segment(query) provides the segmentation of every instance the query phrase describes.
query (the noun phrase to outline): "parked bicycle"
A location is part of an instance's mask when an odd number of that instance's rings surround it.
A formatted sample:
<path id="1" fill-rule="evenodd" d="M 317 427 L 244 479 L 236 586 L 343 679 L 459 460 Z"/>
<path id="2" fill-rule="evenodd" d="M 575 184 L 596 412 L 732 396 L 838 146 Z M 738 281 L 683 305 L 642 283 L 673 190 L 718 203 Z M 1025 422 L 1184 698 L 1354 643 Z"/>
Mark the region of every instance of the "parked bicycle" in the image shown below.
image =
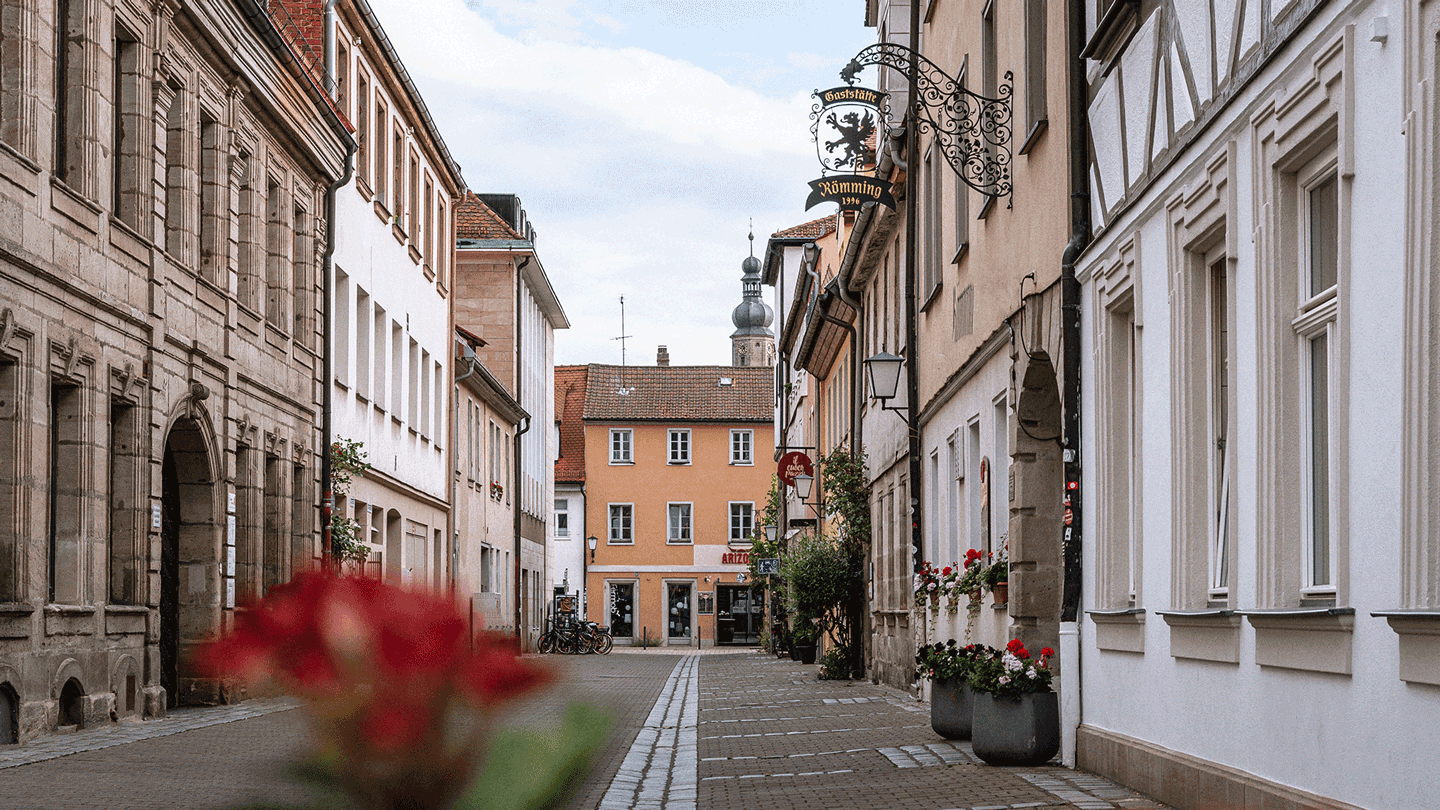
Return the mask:
<path id="1" fill-rule="evenodd" d="M 601 627 L 595 622 L 581 622 L 563 617 L 559 621 L 551 620 L 547 621 L 547 629 L 541 636 L 537 646 L 539 652 L 546 654 L 558 652 L 564 654 L 608 654 L 613 648 L 613 638 L 610 634 L 608 627 Z"/>

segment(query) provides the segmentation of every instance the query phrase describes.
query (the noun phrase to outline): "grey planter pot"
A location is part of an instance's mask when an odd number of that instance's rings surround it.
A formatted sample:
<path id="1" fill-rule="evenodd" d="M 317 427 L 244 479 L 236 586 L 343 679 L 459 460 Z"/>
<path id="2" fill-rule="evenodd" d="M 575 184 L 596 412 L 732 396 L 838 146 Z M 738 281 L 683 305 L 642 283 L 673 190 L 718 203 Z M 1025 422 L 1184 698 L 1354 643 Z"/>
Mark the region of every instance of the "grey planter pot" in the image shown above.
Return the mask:
<path id="1" fill-rule="evenodd" d="M 814 664 L 817 656 L 817 645 L 810 644 L 808 645 L 796 645 L 796 649 L 798 654 L 798 660 L 803 664 Z"/>
<path id="2" fill-rule="evenodd" d="M 971 740 L 974 696 L 967 682 L 962 679 L 933 681 L 931 687 L 931 708 L 930 713 L 932 729 L 942 737 L 952 740 Z"/>
<path id="3" fill-rule="evenodd" d="M 1048 762 L 1060 749 L 1058 696 L 1055 692 L 1024 694 L 1018 698 L 997 698 L 987 692 L 974 695 L 972 747 L 975 754 L 991 765 L 1037 766 Z"/>

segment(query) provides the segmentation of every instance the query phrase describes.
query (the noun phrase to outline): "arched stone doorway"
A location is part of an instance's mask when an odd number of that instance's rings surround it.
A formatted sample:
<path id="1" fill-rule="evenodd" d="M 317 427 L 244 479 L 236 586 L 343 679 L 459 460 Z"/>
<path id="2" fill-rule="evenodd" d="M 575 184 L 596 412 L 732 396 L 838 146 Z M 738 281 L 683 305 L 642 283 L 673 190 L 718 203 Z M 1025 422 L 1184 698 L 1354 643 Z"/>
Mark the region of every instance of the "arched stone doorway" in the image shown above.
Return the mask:
<path id="1" fill-rule="evenodd" d="M 1061 544 L 1064 508 L 1064 470 L 1061 444 L 1061 403 L 1055 370 L 1047 352 L 1037 351 L 1022 359 L 1026 364 L 1016 404 L 1012 445 L 1013 475 L 1010 508 L 1010 615 L 1013 621 L 1012 632 L 1031 650 L 1058 646 L 1059 615 L 1063 585 Z M 1005 493 L 1007 482 L 1001 481 L 996 492 Z"/>
<path id="2" fill-rule="evenodd" d="M 196 644 L 212 638 L 219 626 L 220 588 L 215 510 L 215 469 L 201 424 L 192 417 L 182 417 L 174 424 L 167 439 L 162 464 L 162 514 L 160 628 L 160 681 L 166 692 L 166 706 L 218 703 L 219 697 L 216 681 L 200 678 L 191 668 L 190 659 Z"/>

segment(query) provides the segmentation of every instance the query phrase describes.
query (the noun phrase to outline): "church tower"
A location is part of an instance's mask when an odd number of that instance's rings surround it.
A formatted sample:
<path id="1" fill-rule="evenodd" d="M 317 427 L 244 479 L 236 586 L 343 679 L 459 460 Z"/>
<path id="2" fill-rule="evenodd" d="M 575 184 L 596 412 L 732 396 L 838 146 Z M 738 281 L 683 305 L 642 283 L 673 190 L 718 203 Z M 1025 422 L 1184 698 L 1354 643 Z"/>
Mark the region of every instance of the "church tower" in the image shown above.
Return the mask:
<path id="1" fill-rule="evenodd" d="M 775 361 L 774 336 L 769 327 L 773 320 L 773 310 L 761 298 L 761 263 L 753 254 L 754 232 L 749 235 L 751 255 L 742 262 L 743 301 L 733 310 L 732 320 L 737 330 L 731 335 L 732 345 L 732 366 L 772 366 Z"/>

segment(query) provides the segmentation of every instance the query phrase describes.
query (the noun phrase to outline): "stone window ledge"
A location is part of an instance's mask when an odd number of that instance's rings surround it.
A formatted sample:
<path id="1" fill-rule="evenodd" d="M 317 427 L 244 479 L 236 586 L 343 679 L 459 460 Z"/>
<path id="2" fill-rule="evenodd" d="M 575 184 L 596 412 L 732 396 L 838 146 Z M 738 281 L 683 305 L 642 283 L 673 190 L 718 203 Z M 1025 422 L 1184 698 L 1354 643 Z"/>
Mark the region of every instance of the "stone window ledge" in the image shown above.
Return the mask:
<path id="1" fill-rule="evenodd" d="M 1085 610 L 1095 627 L 1096 646 L 1101 650 L 1144 654 L 1145 608 L 1135 608 Z"/>
<path id="2" fill-rule="evenodd" d="M 45 635 L 50 636 L 68 636 L 95 635 L 95 615 L 98 609 L 93 605 L 46 604 L 44 608 L 45 620 Z"/>
<path id="3" fill-rule="evenodd" d="M 1440 686 L 1440 609 L 1396 609 L 1372 612 L 1371 616 L 1385 619 L 1391 628 L 1399 637 L 1399 678 L 1407 682 Z"/>
<path id="4" fill-rule="evenodd" d="M 35 605 L 28 603 L 0 603 L 0 616 L 12 616 L 31 615 L 36 610 Z"/>
<path id="5" fill-rule="evenodd" d="M 140 634 L 146 633 L 149 610 L 145 605 L 137 605 L 110 604 L 105 607 L 105 626 L 107 635 Z"/>
<path id="6" fill-rule="evenodd" d="M 1350 607 L 1316 607 L 1246 610 L 1236 611 L 1248 620 L 1256 632 L 1256 663 L 1263 666 L 1347 675 L 1352 673 L 1351 652 L 1355 610 Z"/>
<path id="7" fill-rule="evenodd" d="M 1170 629 L 1170 656 L 1177 658 L 1235 664 L 1239 663 L 1239 630 L 1241 619 L 1233 610 L 1220 608 L 1157 611 Z"/>

